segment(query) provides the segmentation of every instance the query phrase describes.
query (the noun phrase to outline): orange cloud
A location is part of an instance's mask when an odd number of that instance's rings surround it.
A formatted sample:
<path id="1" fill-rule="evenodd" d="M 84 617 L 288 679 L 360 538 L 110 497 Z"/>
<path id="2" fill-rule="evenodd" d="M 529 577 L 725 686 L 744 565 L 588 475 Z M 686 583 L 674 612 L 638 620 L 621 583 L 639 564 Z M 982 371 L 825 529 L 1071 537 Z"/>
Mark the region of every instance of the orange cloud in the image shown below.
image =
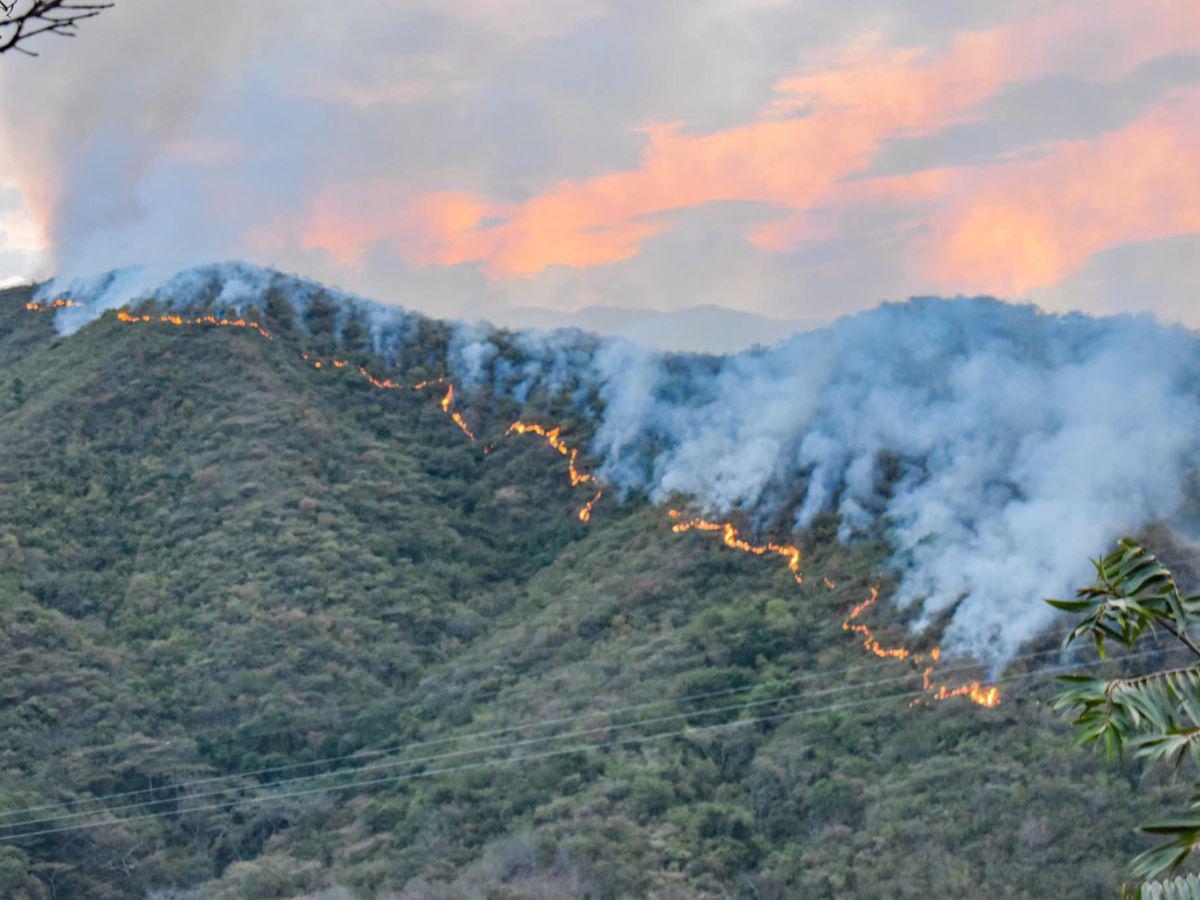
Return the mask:
<path id="1" fill-rule="evenodd" d="M 1059 148 L 1046 160 L 864 181 L 846 177 L 865 168 L 887 138 L 931 132 L 968 117 L 975 106 L 1016 79 L 1059 73 L 1106 77 L 1168 52 L 1200 49 L 1200 21 L 1192 0 L 1105 4 L 1077 3 L 998 28 L 961 34 L 943 48 L 889 48 L 878 35 L 868 35 L 829 54 L 810 69 L 778 81 L 775 98 L 750 122 L 711 134 L 691 134 L 680 125 L 659 123 L 644 128 L 647 143 L 637 168 L 561 182 L 523 203 L 502 206 L 458 193 L 409 197 L 397 189 L 377 189 L 355 201 L 331 194 L 317 203 L 304 245 L 329 249 L 340 262 L 353 262 L 370 242 L 386 238 L 417 264 L 481 263 L 493 277 L 525 277 L 551 266 L 587 267 L 628 259 L 665 226 L 663 213 L 725 200 L 755 201 L 779 208 L 779 219 L 757 226 L 747 239 L 768 250 L 785 250 L 802 241 L 831 236 L 812 221 L 813 210 L 925 200 L 936 210 L 928 222 L 914 224 L 933 230 L 921 271 L 953 289 L 976 283 L 995 291 L 1020 290 L 1053 280 L 1108 243 L 1166 233 L 1192 222 L 1189 197 L 1172 192 L 1170 185 L 1180 159 L 1192 159 L 1195 129 L 1180 111 L 1148 120 L 1132 131 Z M 1156 220 L 1152 212 L 1170 208 Z"/>
<path id="2" fill-rule="evenodd" d="M 1118 244 L 1200 231 L 1200 180 L 1193 175 L 1200 167 L 1199 89 L 1181 91 L 1148 115 L 1121 130 L 1090 141 L 1066 142 L 1045 158 L 948 176 L 949 206 L 939 218 L 924 264 L 925 274 L 943 288 L 966 291 L 987 291 L 1013 295 L 1053 284 L 1075 270 L 1093 253 Z"/>
<path id="3" fill-rule="evenodd" d="M 339 265 L 354 266 L 360 262 L 363 252 L 376 241 L 386 241 L 399 248 L 407 257 L 425 262 L 447 262 L 442 248 L 462 235 L 476 230 L 486 218 L 504 214 L 503 208 L 461 193 L 446 192 L 417 195 L 400 185 L 387 181 L 368 180 L 341 184 L 321 193 L 313 202 L 298 243 L 306 250 L 321 249 L 329 252 Z"/>

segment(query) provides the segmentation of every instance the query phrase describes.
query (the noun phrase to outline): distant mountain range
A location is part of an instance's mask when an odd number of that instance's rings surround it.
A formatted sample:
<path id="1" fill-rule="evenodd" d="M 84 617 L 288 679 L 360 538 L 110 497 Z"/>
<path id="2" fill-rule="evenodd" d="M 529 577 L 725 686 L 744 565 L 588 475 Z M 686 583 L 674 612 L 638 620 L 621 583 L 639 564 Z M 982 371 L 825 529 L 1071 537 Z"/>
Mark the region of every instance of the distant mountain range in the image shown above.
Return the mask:
<path id="1" fill-rule="evenodd" d="M 495 324 L 516 329 L 538 328 L 546 330 L 571 327 L 604 335 L 620 336 L 655 349 L 672 351 L 706 353 L 734 353 L 756 344 L 770 345 L 799 332 L 810 331 L 828 324 L 827 320 L 811 318 L 778 319 L 712 305 L 700 305 L 670 312 L 603 306 L 588 306 L 570 313 L 535 307 L 523 307 L 492 317 Z"/>

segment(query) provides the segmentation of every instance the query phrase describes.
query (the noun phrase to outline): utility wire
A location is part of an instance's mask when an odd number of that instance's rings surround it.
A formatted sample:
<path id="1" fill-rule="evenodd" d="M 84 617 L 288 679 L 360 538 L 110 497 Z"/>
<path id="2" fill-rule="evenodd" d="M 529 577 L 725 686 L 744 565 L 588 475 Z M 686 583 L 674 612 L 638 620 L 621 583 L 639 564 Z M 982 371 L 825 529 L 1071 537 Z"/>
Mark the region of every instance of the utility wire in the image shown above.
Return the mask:
<path id="1" fill-rule="evenodd" d="M 748 686 L 679 697 L 668 697 L 631 706 L 609 708 L 517 727 L 532 727 L 537 724 L 566 722 L 603 714 L 614 714 L 674 702 L 688 702 L 726 694 L 753 690 L 757 688 L 796 683 L 823 678 L 832 678 L 862 670 L 865 666 L 861 664 L 756 683 Z M 307 761 L 202 778 L 193 781 L 176 783 L 176 787 L 234 778 L 255 776 L 302 767 L 397 752 L 401 747 L 377 749 L 365 749 L 342 755 L 325 757 Z M 273 730 L 240 732 L 238 738 L 255 738 L 293 732 L 320 720 L 304 720 Z M 70 801 L 76 803 L 150 793 L 172 785 L 162 785 L 113 793 L 84 800 Z M 170 744 L 179 738 L 228 730 L 232 731 L 239 726 L 233 725 L 192 729 L 183 735 L 157 738 Z M 126 745 L 120 741 L 106 744 L 72 748 L 72 753 L 93 753 L 111 749 L 123 749 Z M 389 708 L 389 712 L 411 708 L 427 701 L 427 697 L 410 699 Z M 404 745 L 410 747 L 428 746 L 458 739 L 460 736 L 427 740 Z M 375 706 L 378 701 L 340 708 L 339 712 L 351 712 Z M 47 804 L 43 806 L 24 808 L 24 812 L 55 808 L 62 804 Z M 1016 657 L 1012 661 L 1059 651 L 1048 650 Z M 504 728 L 477 734 L 484 736 L 507 731 L 512 728 Z M 906 661 L 891 658 L 878 661 L 887 664 L 898 664 Z M 13 811 L 0 811 L 0 817 L 17 814 Z"/>
<path id="2" fill-rule="evenodd" d="M 0 819 L 46 810 L 131 797 L 229 780 L 252 777 L 358 759 L 370 759 L 419 748 L 430 747 L 462 740 L 471 740 L 554 725 L 572 723 L 602 716 L 620 715 L 669 703 L 686 703 L 847 674 L 864 668 L 860 665 L 760 682 L 750 685 L 677 697 L 667 697 L 641 703 L 492 729 L 485 731 L 449 736 L 376 749 L 365 749 L 346 754 L 220 775 L 72 800 L 0 812 Z M 1058 647 L 1014 656 L 1009 662 L 1025 661 L 1061 652 Z M 912 672 L 901 676 L 862 682 L 847 687 L 864 687 L 913 678 L 919 673 Z M 979 668 L 981 664 L 976 663 L 938 670 L 939 678 Z M 888 658 L 883 662 L 898 663 L 907 661 Z M 20 823 L 0 823 L 0 827 L 11 827 Z M 80 748 L 79 752 L 97 748 Z"/>
<path id="3" fill-rule="evenodd" d="M 12 841 L 29 837 L 200 811 L 205 811 L 331 791 L 337 791 L 486 766 L 544 758 L 598 748 L 705 731 L 857 706 L 899 698 L 927 698 L 929 691 L 922 689 L 845 703 L 708 726 L 699 726 L 653 736 L 578 746 L 570 749 L 523 755 L 511 760 L 489 760 L 457 766 L 296 791 L 268 794 L 177 810 L 168 810 L 89 823 L 62 826 L 0 837 L 0 841 Z M 743 709 L 873 685 L 884 682 L 872 682 L 821 691 L 751 702 L 710 710 L 692 712 L 495 745 L 474 750 L 460 751 L 393 763 L 360 767 L 277 782 L 276 785 L 306 782 L 322 778 L 356 776 L 373 771 L 479 753 L 513 749 L 530 745 L 616 731 L 620 729 Z M 1167 647 L 1100 661 L 1094 660 L 1070 666 L 1050 666 L 996 680 L 995 684 L 1006 684 L 1033 678 L 1051 671 L 1066 671 L 1166 652 L 1175 648 Z M 61 819 L 144 807 L 167 801 L 161 800 L 123 806 L 65 817 L 54 817 L 11 823 L 7 827 L 43 824 Z M 190 800 L 229 793 L 230 789 L 171 799 Z"/>
<path id="4" fill-rule="evenodd" d="M 240 807 L 285 799 L 357 789 L 489 767 L 524 763 L 596 750 L 639 744 L 781 720 L 870 705 L 897 699 L 917 699 L 928 695 L 926 691 L 918 690 L 765 716 L 605 742 L 586 744 L 569 748 L 522 755 L 508 759 L 483 761 L 359 781 L 341 785 L 318 787 L 204 805 L 183 810 L 150 813 L 134 816 L 40 830 L 0 837 L 1 843 L 58 833 L 87 830 L 139 821 Z M 999 680 L 995 683 L 1010 683 L 1035 677 L 1043 672 L 1036 670 Z"/>
<path id="5" fill-rule="evenodd" d="M 695 694 L 674 698 L 669 697 L 637 704 L 548 719 L 405 744 L 226 775 L 212 776 L 153 787 L 113 793 L 60 804 L 48 804 L 3 812 L 0 816 L 12 817 L 45 810 L 131 797 L 162 791 L 177 791 L 184 788 L 355 759 L 369 759 L 459 741 L 467 741 L 588 720 L 605 716 L 618 716 L 671 703 L 688 703 L 786 685 L 834 674 L 825 672 L 761 682 L 751 685 Z M 847 684 L 758 702 L 779 702 L 805 696 L 820 696 L 903 681 L 917 677 L 918 672 L 908 672 L 902 675 Z M 69 818 L 90 814 L 86 811 L 0 824 L 1 829 L 37 822 Z M 939 675 L 946 676 L 979 668 L 976 663 L 940 670 Z M 142 805 L 169 802 L 179 798 L 174 796 L 115 807 L 121 809 Z M 1060 652 L 1055 649 L 1026 654 L 1013 659 L 1029 659 Z M 349 768 L 305 777 L 309 779 L 353 771 Z M 243 784 L 228 789 L 193 796 L 206 796 L 244 788 Z M 449 756 L 493 749 L 488 747 L 469 751 L 456 751 Z M 290 778 L 276 781 L 273 785 L 290 783 L 301 779 Z M 682 714 L 685 715 L 710 714 L 712 710 Z M 436 756 L 419 758 L 416 762 L 440 758 Z"/>

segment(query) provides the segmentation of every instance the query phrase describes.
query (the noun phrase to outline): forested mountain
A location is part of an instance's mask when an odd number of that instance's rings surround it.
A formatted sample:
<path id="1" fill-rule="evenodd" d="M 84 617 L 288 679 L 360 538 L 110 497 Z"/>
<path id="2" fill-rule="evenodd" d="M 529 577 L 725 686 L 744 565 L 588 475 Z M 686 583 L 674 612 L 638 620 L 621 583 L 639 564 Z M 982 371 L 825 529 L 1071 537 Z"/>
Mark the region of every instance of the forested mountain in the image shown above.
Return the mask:
<path id="1" fill-rule="evenodd" d="M 353 327 L 335 337 L 317 305 L 299 320 L 277 303 L 254 329 L 185 320 L 125 322 L 111 311 L 68 337 L 56 335 L 50 313 L 29 310 L 30 290 L 0 291 L 0 897 L 745 897 L 894 896 L 1092 897 L 1112 891 L 1130 855 L 1147 845 L 1131 828 L 1185 792 L 1165 782 L 1143 792 L 1141 770 L 1073 750 L 1067 728 L 1047 706 L 1051 637 L 1005 669 L 995 709 L 959 697 L 937 702 L 922 687 L 920 666 L 866 651 L 863 634 L 842 625 L 875 585 L 894 587 L 883 537 L 840 543 L 831 513 L 800 534 L 760 533 L 746 540 L 796 542 L 804 554 L 802 585 L 777 553 L 746 554 L 704 530 L 676 532 L 665 508 L 636 495 L 607 494 L 586 523 L 577 514 L 595 485 L 571 485 L 568 460 L 538 434 L 505 434 L 513 420 L 556 426 L 569 447 L 585 447 L 592 427 L 575 402 L 542 395 L 523 405 L 482 388 L 446 397 L 447 325 L 421 322 L 413 367 L 388 366 Z M 908 642 L 927 654 L 934 634 L 912 639 L 902 613 L 882 601 L 856 616 L 886 647 Z M 939 673 L 952 686 L 981 676 L 965 660 L 941 660 Z"/>

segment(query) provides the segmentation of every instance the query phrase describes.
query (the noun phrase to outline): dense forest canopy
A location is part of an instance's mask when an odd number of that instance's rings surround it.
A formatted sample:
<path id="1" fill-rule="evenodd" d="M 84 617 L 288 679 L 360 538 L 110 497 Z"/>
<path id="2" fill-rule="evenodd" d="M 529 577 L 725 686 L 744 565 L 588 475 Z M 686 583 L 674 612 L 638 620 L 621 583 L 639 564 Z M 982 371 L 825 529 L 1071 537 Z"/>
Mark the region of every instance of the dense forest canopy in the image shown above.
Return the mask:
<path id="1" fill-rule="evenodd" d="M 0 894 L 17 897 L 570 896 L 1097 896 L 1121 881 L 1124 859 L 1148 845 L 1131 828 L 1180 796 L 1181 787 L 1072 751 L 1065 724 L 1046 706 L 1054 639 L 1035 645 L 1005 673 L 1000 706 L 922 702 L 921 673 L 906 661 L 877 658 L 842 624 L 878 583 L 885 598 L 895 587 L 881 536 L 841 543 L 831 514 L 794 536 L 812 576 L 797 584 L 783 561 L 736 552 L 708 533 L 675 533 L 664 508 L 637 495 L 606 497 L 586 524 L 577 515 L 588 485 L 571 486 L 567 460 L 539 437 L 502 438 L 514 418 L 559 426 L 570 446 L 585 446 L 593 423 L 560 397 L 521 402 L 480 390 L 453 401 L 480 440 L 471 442 L 441 409 L 442 389 L 379 391 L 354 374 L 359 363 L 406 386 L 442 376 L 451 335 L 443 323 L 423 323 L 414 365 L 387 367 L 352 328 L 336 342 L 319 303 L 297 321 L 288 308 L 272 306 L 261 323 L 271 341 L 251 329 L 122 322 L 113 312 L 62 338 L 47 315 L 28 311 L 29 289 L 0 292 Z M 883 602 L 866 611 L 874 634 L 927 652 L 935 635 L 905 636 L 906 614 Z M 1135 671 L 1139 661 L 1116 660 L 1107 672 Z"/>

